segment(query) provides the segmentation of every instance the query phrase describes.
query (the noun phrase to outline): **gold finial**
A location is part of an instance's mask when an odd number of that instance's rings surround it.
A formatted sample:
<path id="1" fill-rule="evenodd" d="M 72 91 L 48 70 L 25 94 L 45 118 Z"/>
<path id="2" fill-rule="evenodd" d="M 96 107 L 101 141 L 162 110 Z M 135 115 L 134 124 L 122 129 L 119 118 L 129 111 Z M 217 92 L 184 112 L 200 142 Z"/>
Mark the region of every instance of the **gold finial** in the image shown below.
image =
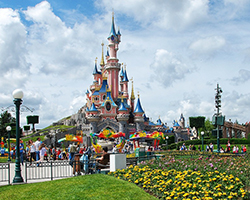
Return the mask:
<path id="1" fill-rule="evenodd" d="M 104 43 L 102 42 L 101 46 L 102 44 L 102 53 L 100 65 L 103 66 L 105 65 L 104 59 L 103 50 Z"/>
<path id="2" fill-rule="evenodd" d="M 114 8 L 112 8 L 112 20 L 114 17 Z"/>
<path id="3" fill-rule="evenodd" d="M 134 100 L 135 98 L 134 92 L 133 81 L 133 76 L 130 80 L 132 81 L 132 85 L 131 96 L 131 100 Z"/>
<path id="4" fill-rule="evenodd" d="M 96 56 L 95 63 L 97 63 L 97 59 L 98 59 Z"/>
<path id="5" fill-rule="evenodd" d="M 139 92 L 138 90 L 138 99 L 140 97 Z"/>
<path id="6" fill-rule="evenodd" d="M 124 66 L 125 72 L 126 70 L 126 64 L 125 62 Z"/>
<path id="7" fill-rule="evenodd" d="M 123 101 L 124 97 L 122 94 L 121 98 L 121 102 L 124 102 L 124 99 Z"/>

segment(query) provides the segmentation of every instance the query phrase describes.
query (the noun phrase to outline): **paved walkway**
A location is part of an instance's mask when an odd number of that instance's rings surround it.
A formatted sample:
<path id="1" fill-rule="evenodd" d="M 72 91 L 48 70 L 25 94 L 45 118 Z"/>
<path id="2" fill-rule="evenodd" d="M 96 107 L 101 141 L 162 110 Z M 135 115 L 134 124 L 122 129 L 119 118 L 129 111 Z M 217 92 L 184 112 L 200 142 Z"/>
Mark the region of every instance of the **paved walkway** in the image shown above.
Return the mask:
<path id="1" fill-rule="evenodd" d="M 27 169 L 28 177 L 31 177 L 33 172 L 34 175 L 34 169 L 36 174 L 40 174 L 44 173 L 44 167 L 36 167 L 34 168 L 29 168 Z M 15 163 L 10 163 L 10 184 L 12 184 L 14 176 L 15 176 Z M 25 164 L 23 165 L 21 165 L 21 175 L 24 181 L 24 183 L 26 183 L 25 180 L 26 175 Z M 49 181 L 52 179 L 38 179 L 36 180 L 27 180 L 27 183 L 33 183 L 40 182 Z M 6 175 L 2 173 L 1 169 L 0 171 L 0 180 L 3 180 L 3 176 L 4 178 Z M 0 182 L 0 186 L 8 185 L 8 181 L 4 182 Z M 67 170 L 71 171 L 72 169 L 73 168 L 69 165 L 64 167 L 68 168 L 65 170 Z M 6 173 L 9 171 L 5 170 L 4 169 L 4 173 Z M 73 172 L 72 171 L 72 176 L 73 176 Z M 61 178 L 57 178 L 55 179 L 59 179 Z"/>

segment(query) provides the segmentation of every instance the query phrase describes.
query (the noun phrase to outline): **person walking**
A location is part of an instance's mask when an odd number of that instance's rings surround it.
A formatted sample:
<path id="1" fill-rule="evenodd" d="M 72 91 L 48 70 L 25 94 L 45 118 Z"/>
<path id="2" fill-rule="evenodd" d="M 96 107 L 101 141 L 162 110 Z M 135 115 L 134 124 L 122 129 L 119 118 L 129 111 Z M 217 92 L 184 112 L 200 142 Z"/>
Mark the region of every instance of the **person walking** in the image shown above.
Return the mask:
<path id="1" fill-rule="evenodd" d="M 40 158 L 37 162 L 37 166 L 39 166 L 39 163 L 43 161 L 44 161 L 44 157 L 46 153 L 48 148 L 46 147 L 44 143 L 42 143 L 39 147 Z"/>
<path id="2" fill-rule="evenodd" d="M 34 143 L 35 147 L 36 156 L 36 160 L 37 162 L 40 158 L 40 155 L 39 148 L 41 144 L 41 139 L 38 137 L 36 142 Z"/>
<path id="3" fill-rule="evenodd" d="M 29 146 L 30 160 L 30 166 L 32 163 L 32 158 L 35 162 L 36 160 L 36 149 L 35 145 L 32 140 L 29 140 Z"/>

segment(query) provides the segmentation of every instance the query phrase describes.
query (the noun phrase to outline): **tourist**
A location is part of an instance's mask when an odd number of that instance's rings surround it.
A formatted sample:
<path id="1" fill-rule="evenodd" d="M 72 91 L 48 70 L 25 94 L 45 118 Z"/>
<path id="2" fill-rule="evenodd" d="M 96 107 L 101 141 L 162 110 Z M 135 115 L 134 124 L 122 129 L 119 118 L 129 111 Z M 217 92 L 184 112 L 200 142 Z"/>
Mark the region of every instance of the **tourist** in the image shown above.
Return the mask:
<path id="1" fill-rule="evenodd" d="M 239 148 L 240 147 L 236 146 L 236 153 L 239 153 Z"/>
<path id="2" fill-rule="evenodd" d="M 224 149 L 222 148 L 224 147 L 220 147 L 220 153 L 225 153 Z"/>
<path id="3" fill-rule="evenodd" d="M 236 153 L 236 146 L 234 145 L 233 149 L 233 153 Z"/>
<path id="4" fill-rule="evenodd" d="M 246 153 L 246 146 L 244 144 L 243 149 L 243 153 Z"/>
<path id="5" fill-rule="evenodd" d="M 1 148 L 1 157 L 4 157 L 5 151 L 5 149 L 3 148 Z"/>
<path id="6" fill-rule="evenodd" d="M 230 141 L 228 140 L 227 148 L 227 152 L 230 152 L 230 148 L 231 144 L 230 146 Z"/>
<path id="7" fill-rule="evenodd" d="M 42 161 L 44 161 L 44 157 L 46 153 L 48 148 L 46 147 L 44 143 L 42 143 L 39 147 L 40 158 L 37 162 L 37 166 L 39 166 L 39 163 Z"/>
<path id="8" fill-rule="evenodd" d="M 211 152 L 213 152 L 214 147 L 212 143 L 211 142 L 209 147 Z"/>
<path id="9" fill-rule="evenodd" d="M 55 146 L 52 150 L 52 155 L 54 162 L 56 159 L 57 151 L 56 153 L 56 148 Z"/>
<path id="10" fill-rule="evenodd" d="M 199 144 L 198 147 L 198 151 L 201 151 L 201 148 Z"/>
<path id="11" fill-rule="evenodd" d="M 37 162 L 40 158 L 40 155 L 39 148 L 41 144 L 41 139 L 38 137 L 35 143 L 34 143 L 36 151 L 36 160 Z"/>
<path id="12" fill-rule="evenodd" d="M 208 144 L 206 146 L 206 151 L 209 152 L 210 148 Z"/>
<path id="13" fill-rule="evenodd" d="M 192 145 L 192 150 L 195 151 L 196 149 L 195 145 Z"/>
<path id="14" fill-rule="evenodd" d="M 32 140 L 29 140 L 29 144 L 28 142 L 29 146 L 29 150 L 30 158 L 29 157 L 30 161 L 30 166 L 32 163 L 32 158 L 35 162 L 36 160 L 36 148 Z"/>
<path id="15" fill-rule="evenodd" d="M 20 138 L 20 147 L 19 147 L 20 149 L 19 153 L 20 151 L 20 161 L 22 164 L 23 166 L 24 156 L 23 158 L 24 150 L 24 145 L 22 140 Z"/>
<path id="16" fill-rule="evenodd" d="M 108 152 L 108 148 L 107 147 L 103 147 L 103 153 L 101 157 L 100 158 L 96 158 L 97 162 L 101 165 L 98 166 L 97 164 L 99 170 L 103 168 L 104 168 L 106 167 L 102 165 L 107 165 L 109 161 L 110 157 L 110 155 L 106 152 Z"/>
<path id="17" fill-rule="evenodd" d="M 70 156 L 70 160 L 73 160 L 74 159 L 74 155 L 77 151 L 76 147 L 77 149 L 77 147 L 74 143 L 70 145 L 70 152 L 69 150 Z"/>

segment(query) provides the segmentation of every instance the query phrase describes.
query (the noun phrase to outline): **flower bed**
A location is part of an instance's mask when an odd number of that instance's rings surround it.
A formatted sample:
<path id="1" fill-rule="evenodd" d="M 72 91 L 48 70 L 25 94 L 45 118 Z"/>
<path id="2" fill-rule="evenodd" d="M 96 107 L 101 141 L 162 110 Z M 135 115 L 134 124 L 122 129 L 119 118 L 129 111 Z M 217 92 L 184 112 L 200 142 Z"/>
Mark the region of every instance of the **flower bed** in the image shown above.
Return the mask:
<path id="1" fill-rule="evenodd" d="M 136 166 L 130 166 L 129 168 L 117 171 L 109 174 L 118 178 L 134 183 L 143 188 L 150 193 L 156 196 L 160 199 L 237 199 L 247 199 L 249 187 L 249 180 L 250 164 L 249 157 L 245 156 L 233 157 L 200 157 L 195 159 L 187 158 L 176 159 L 170 156 L 160 159 L 156 159 L 144 162 L 144 161 Z"/>

